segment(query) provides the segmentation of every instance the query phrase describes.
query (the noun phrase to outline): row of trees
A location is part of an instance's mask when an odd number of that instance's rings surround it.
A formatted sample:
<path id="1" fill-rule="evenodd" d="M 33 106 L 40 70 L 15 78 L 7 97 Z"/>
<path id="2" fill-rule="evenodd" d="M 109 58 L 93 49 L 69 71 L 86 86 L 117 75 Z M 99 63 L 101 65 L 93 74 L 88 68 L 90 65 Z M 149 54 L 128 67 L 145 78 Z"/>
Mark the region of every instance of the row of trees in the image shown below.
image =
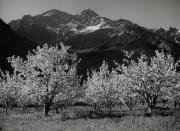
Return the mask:
<path id="1" fill-rule="evenodd" d="M 169 54 L 166 55 L 165 53 L 156 51 L 156 56 L 149 58 L 145 55 L 143 55 L 135 61 L 130 59 L 130 55 L 126 52 L 126 57 L 130 60 L 126 60 L 123 65 L 116 63 L 116 68 L 110 70 L 105 60 L 99 70 L 94 70 L 90 73 L 87 74 L 87 79 L 84 83 L 80 85 L 80 78 L 77 74 L 77 66 L 79 62 L 76 54 L 71 54 L 67 51 L 70 48 L 61 44 L 61 50 L 57 47 L 49 47 L 45 44 L 42 48 L 38 47 L 33 52 L 28 54 L 26 60 L 19 57 L 12 57 L 8 59 L 14 69 L 14 73 L 5 72 L 1 71 L 0 86 L 0 101 L 5 107 L 7 113 L 8 105 L 14 100 L 19 106 L 23 107 L 30 103 L 43 106 L 46 117 L 52 106 L 56 105 L 58 107 L 68 103 L 72 103 L 79 99 L 82 99 L 91 105 L 98 111 L 105 107 L 109 109 L 109 113 L 110 115 L 113 107 L 118 104 L 126 104 L 131 109 L 133 108 L 137 101 L 142 100 L 146 102 L 150 111 L 155 108 L 158 100 L 163 99 L 174 100 L 174 98 L 178 98 L 180 89 L 179 82 L 180 82 L 179 75 L 177 68 L 179 61 L 175 62 L 174 58 Z"/>
<path id="2" fill-rule="evenodd" d="M 137 101 L 143 101 L 147 104 L 150 114 L 155 107 L 158 101 L 165 100 L 169 100 L 176 101 L 179 95 L 180 87 L 179 83 L 180 81 L 180 75 L 177 71 L 179 61 L 175 62 L 174 58 L 169 54 L 166 55 L 164 52 L 160 52 L 156 51 L 156 56 L 149 58 L 145 55 L 141 55 L 137 60 L 129 60 L 130 56 L 126 51 L 125 53 L 128 59 L 125 59 L 124 64 L 120 64 L 116 63 L 116 68 L 109 71 L 107 63 L 104 61 L 98 72 L 93 70 L 92 75 L 88 75 L 88 78 L 86 84 L 87 88 L 86 89 L 86 99 L 90 101 L 90 104 L 94 104 L 97 108 L 105 107 L 109 107 L 109 113 L 111 113 L 111 110 L 114 105 L 119 103 L 126 104 L 131 110 L 135 105 Z"/>

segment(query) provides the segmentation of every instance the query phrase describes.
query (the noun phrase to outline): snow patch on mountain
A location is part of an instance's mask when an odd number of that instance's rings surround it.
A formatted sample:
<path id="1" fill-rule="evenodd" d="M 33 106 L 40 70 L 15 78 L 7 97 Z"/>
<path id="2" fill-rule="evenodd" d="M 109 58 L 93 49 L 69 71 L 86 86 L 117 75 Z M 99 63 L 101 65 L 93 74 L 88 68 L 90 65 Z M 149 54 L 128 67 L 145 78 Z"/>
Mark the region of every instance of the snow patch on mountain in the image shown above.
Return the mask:
<path id="1" fill-rule="evenodd" d="M 110 26 L 105 24 L 107 23 L 103 20 L 105 19 L 101 19 L 101 22 L 97 25 L 92 26 L 88 26 L 85 28 L 79 31 L 81 33 L 86 33 L 89 32 L 87 33 L 93 32 L 100 29 L 107 28 L 113 28 Z"/>
<path id="2" fill-rule="evenodd" d="M 180 33 L 180 27 L 177 32 L 178 33 Z"/>
<path id="3" fill-rule="evenodd" d="M 79 23 L 75 22 L 71 21 L 73 22 L 69 22 L 66 26 L 68 26 L 72 32 L 73 31 L 74 33 L 78 33 L 79 31 L 77 29 Z"/>
<path id="4" fill-rule="evenodd" d="M 49 13 L 47 13 L 42 16 L 51 16 L 55 13 L 51 12 Z"/>
<path id="5" fill-rule="evenodd" d="M 174 41 L 177 43 L 175 44 L 180 44 L 180 43 L 175 36 Z"/>
<path id="6" fill-rule="evenodd" d="M 78 31 L 77 28 L 73 28 L 75 27 L 71 28 L 71 32 L 72 31 L 75 33 L 79 33 L 79 29 Z"/>

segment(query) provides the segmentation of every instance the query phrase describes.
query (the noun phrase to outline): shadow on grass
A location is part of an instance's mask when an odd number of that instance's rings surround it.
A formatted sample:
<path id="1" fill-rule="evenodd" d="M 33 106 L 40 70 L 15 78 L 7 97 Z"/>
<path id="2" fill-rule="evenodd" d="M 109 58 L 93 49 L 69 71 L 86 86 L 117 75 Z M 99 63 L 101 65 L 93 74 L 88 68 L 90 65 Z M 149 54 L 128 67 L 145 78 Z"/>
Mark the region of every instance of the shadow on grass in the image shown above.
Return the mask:
<path id="1" fill-rule="evenodd" d="M 56 114 L 55 110 L 52 110 L 50 113 L 50 117 L 49 115 L 48 119 L 59 119 L 63 121 L 67 120 L 82 119 L 86 119 L 84 120 L 91 119 L 102 119 L 106 118 L 115 119 L 119 119 L 123 118 L 127 116 L 142 116 L 147 117 L 158 116 L 162 116 L 167 117 L 165 116 L 170 116 L 174 115 L 175 111 L 176 110 L 166 107 L 156 107 L 156 109 L 154 109 L 152 114 L 151 114 L 147 112 L 147 108 L 136 108 L 130 111 L 131 110 L 116 109 L 116 108 L 113 110 L 111 115 L 108 114 L 108 110 L 104 110 L 100 112 L 98 112 L 90 108 L 86 107 L 78 107 L 74 108 L 75 107 L 62 111 L 58 114 Z M 21 119 L 43 119 L 44 117 L 42 110 L 37 110 L 30 108 L 28 110 L 24 112 L 20 110 L 14 108 L 11 116 L 12 118 Z"/>
<path id="2" fill-rule="evenodd" d="M 175 111 L 175 110 L 168 107 L 156 107 L 156 109 L 154 111 L 153 115 L 158 116 L 170 116 L 174 115 Z"/>
<path id="3" fill-rule="evenodd" d="M 113 118 L 122 118 L 128 116 L 143 116 L 147 117 L 158 116 L 162 116 L 167 117 L 165 116 L 170 116 L 174 115 L 175 111 L 176 110 L 166 107 L 156 107 L 158 108 L 154 109 L 152 113 L 148 113 L 147 110 L 148 109 L 136 110 L 137 109 L 130 111 L 112 111 L 112 114 L 110 115 L 105 111 L 101 112 L 91 111 L 77 111 L 76 114 L 77 115 L 76 119 L 86 119 L 84 120 L 91 119 L 96 119 Z"/>

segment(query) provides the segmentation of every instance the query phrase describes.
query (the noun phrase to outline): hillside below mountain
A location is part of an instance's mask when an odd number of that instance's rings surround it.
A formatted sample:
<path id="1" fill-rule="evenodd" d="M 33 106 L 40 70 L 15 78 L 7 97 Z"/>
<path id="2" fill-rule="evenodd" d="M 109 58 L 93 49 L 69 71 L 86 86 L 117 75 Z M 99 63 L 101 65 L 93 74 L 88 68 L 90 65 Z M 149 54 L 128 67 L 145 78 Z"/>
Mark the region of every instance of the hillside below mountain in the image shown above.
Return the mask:
<path id="1" fill-rule="evenodd" d="M 0 19 L 0 41 L 1 39 L 0 46 L 0 68 L 3 69 L 8 69 L 9 67 L 9 65 L 7 61 L 7 57 L 13 56 L 14 55 L 24 57 L 27 53 L 29 51 L 36 47 L 37 45 L 28 39 L 23 37 L 19 35 L 14 31 L 12 30 L 10 26 L 6 24 L 3 20 Z"/>

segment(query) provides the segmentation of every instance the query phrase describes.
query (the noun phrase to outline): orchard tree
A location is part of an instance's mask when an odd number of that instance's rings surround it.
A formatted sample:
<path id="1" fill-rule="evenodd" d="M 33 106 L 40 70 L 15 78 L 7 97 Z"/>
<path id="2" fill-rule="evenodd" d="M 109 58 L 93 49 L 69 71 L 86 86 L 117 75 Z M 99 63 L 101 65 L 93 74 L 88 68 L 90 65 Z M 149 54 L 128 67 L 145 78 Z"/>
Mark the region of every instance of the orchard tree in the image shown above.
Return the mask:
<path id="1" fill-rule="evenodd" d="M 99 71 L 97 71 L 93 70 L 91 75 L 88 74 L 87 82 L 85 84 L 86 88 L 85 93 L 85 97 L 88 102 L 92 105 L 93 105 L 95 109 L 99 111 L 101 109 L 99 108 L 105 107 L 109 109 L 109 114 L 110 116 L 112 112 L 112 108 L 118 103 L 121 103 L 123 99 L 122 96 L 122 90 L 119 80 L 122 79 L 117 73 L 115 70 L 109 71 L 107 63 L 106 64 L 105 60 L 99 69 Z"/>
<path id="2" fill-rule="evenodd" d="M 81 77 L 79 77 L 75 74 L 70 77 L 68 77 L 68 79 L 66 81 L 67 84 L 65 86 L 67 87 L 65 87 L 66 89 L 62 92 L 57 95 L 57 97 L 55 97 L 54 101 L 56 109 L 57 114 L 58 112 L 58 107 L 62 108 L 61 109 L 61 110 L 66 107 L 70 105 L 73 105 L 76 101 L 78 99 L 82 97 L 83 91 L 84 91 L 83 86 L 80 85 L 80 83 Z"/>
<path id="3" fill-rule="evenodd" d="M 123 86 L 124 86 L 123 94 L 123 98 L 124 102 L 126 105 L 130 110 L 131 111 L 134 107 L 138 101 L 138 97 L 139 98 L 137 94 L 131 91 L 131 89 L 129 89 L 127 84 L 125 84 L 129 82 L 128 81 L 127 79 L 124 79 L 123 84 L 124 82 Z M 127 51 L 123 51 L 123 54 L 124 52 L 126 58 L 123 58 L 123 62 L 127 64 L 130 64 L 131 61 L 130 60 L 134 54 L 134 51 L 129 52 Z M 122 83 L 122 81 L 118 81 L 121 83 Z M 122 77 L 122 74 L 121 75 Z"/>
<path id="4" fill-rule="evenodd" d="M 13 102 L 16 103 L 16 100 L 19 99 L 19 94 L 18 94 L 21 88 L 20 89 L 21 82 L 19 78 L 20 78 L 16 72 L 13 72 L 11 75 L 10 73 L 6 71 L 4 74 L 4 72 L 0 70 L 0 102 L 4 107 L 7 115 L 8 113 L 8 108 Z"/>
<path id="5" fill-rule="evenodd" d="M 72 95 L 77 97 L 81 90 L 79 85 L 77 81 L 77 72 L 76 67 L 79 62 L 77 59 L 77 55 L 75 54 L 70 54 L 68 51 L 69 47 L 65 46 L 61 43 L 61 49 L 58 48 L 58 46 L 54 47 L 49 47 L 46 43 L 42 48 L 38 46 L 37 49 L 32 52 L 34 53 L 29 53 L 27 56 L 26 60 L 21 59 L 23 58 L 17 57 L 18 58 L 13 57 L 9 58 L 9 61 L 16 72 L 17 71 L 23 78 L 24 76 L 25 83 L 24 90 L 25 94 L 27 94 L 28 99 L 37 103 L 45 105 L 44 106 L 45 116 L 48 116 L 48 113 L 53 105 L 53 104 L 57 102 L 65 99 L 69 99 Z"/>
<path id="6" fill-rule="evenodd" d="M 118 65 L 117 68 L 118 71 L 122 72 L 126 78 L 127 82 L 126 83 L 126 88 L 127 88 L 144 99 L 148 106 L 150 112 L 154 109 L 157 103 L 157 100 L 160 98 L 172 96 L 172 92 L 174 88 L 176 88 L 177 82 L 178 84 L 178 79 L 176 69 L 179 61 L 175 62 L 173 57 L 169 54 L 166 55 L 164 52 L 160 52 L 156 51 L 156 55 L 150 59 L 149 60 L 147 56 L 143 55 L 138 59 L 138 61 L 131 60 L 129 64 L 127 65 Z"/>

